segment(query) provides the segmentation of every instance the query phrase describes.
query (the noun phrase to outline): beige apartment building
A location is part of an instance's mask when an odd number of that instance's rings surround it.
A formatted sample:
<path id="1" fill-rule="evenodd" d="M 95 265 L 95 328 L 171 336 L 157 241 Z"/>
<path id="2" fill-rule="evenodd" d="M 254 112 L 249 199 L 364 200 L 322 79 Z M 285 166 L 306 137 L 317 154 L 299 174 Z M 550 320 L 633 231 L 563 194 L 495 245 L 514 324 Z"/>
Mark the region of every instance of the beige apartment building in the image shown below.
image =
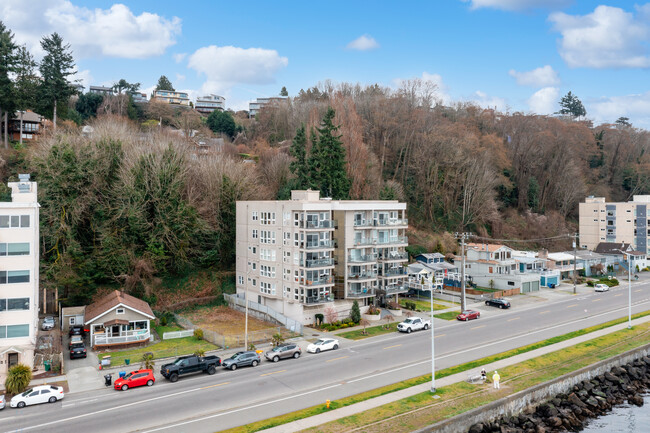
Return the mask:
<path id="1" fill-rule="evenodd" d="M 585 249 L 594 250 L 599 243 L 604 242 L 628 243 L 637 251 L 648 253 L 648 240 L 650 236 L 650 217 L 648 211 L 650 207 L 650 195 L 634 195 L 632 201 L 624 202 L 606 202 L 604 197 L 587 197 L 584 203 L 579 203 L 579 225 L 580 247 Z"/>
<path id="2" fill-rule="evenodd" d="M 20 181 L 7 183 L 11 190 L 12 202 L 0 202 L 0 383 L 4 383 L 9 367 L 19 363 L 33 367 L 34 352 L 37 334 L 39 305 L 38 301 L 39 261 L 39 205 L 37 201 L 37 183 L 29 181 L 29 175 L 19 175 Z"/>
<path id="3" fill-rule="evenodd" d="M 291 201 L 237 201 L 236 252 L 237 293 L 247 293 L 250 300 L 260 303 L 304 324 L 314 323 L 315 314 L 324 314 L 327 307 L 333 307 L 341 318 L 348 312 L 353 301 L 357 300 L 362 309 L 377 301 L 407 291 L 406 282 L 407 276 L 404 264 L 408 258 L 405 248 L 408 244 L 405 233 L 408 226 L 406 215 L 406 204 L 395 201 L 349 201 L 321 198 L 319 191 L 292 191 Z"/>

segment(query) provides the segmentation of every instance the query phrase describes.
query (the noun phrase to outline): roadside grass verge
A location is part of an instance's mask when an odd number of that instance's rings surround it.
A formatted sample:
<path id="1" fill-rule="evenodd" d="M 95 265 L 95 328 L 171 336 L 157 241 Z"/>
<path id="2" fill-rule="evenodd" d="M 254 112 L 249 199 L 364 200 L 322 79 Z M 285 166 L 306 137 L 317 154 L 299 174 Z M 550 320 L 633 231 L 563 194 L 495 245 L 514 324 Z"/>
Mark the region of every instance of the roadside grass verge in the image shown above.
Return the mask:
<path id="1" fill-rule="evenodd" d="M 435 318 L 446 320 L 456 320 L 456 317 L 461 313 L 460 310 L 458 311 L 454 311 L 446 312 L 434 315 Z"/>
<path id="2" fill-rule="evenodd" d="M 366 334 L 363 334 L 363 330 L 357 330 L 338 333 L 336 335 L 347 339 L 358 340 L 363 339 L 374 336 L 381 335 L 389 333 L 397 332 L 397 323 L 390 323 L 387 328 L 385 324 L 366 328 Z"/>
<path id="3" fill-rule="evenodd" d="M 406 308 L 406 303 L 411 302 L 416 305 L 416 311 L 425 312 L 430 312 L 431 310 L 430 300 L 428 301 L 423 300 L 411 299 L 400 298 L 399 303 L 401 307 Z M 442 310 L 452 308 L 457 305 L 456 303 L 441 301 L 434 299 L 434 311 Z"/>
<path id="4" fill-rule="evenodd" d="M 193 353 L 198 350 L 208 351 L 218 349 L 214 345 L 204 340 L 199 340 L 193 336 L 182 338 L 165 340 L 148 346 L 135 348 L 128 350 L 99 353 L 98 356 L 100 360 L 107 356 L 111 357 L 111 366 L 118 366 L 126 364 L 125 359 L 129 359 L 131 365 L 138 365 L 141 361 L 144 353 L 151 352 L 154 356 L 154 360 L 163 358 L 176 357 Z"/>
<path id="5" fill-rule="evenodd" d="M 436 379 L 477 368 L 493 362 L 573 338 L 622 323 L 626 322 L 628 318 L 622 318 L 545 340 L 515 349 L 445 369 L 436 372 Z M 328 411 L 324 405 L 319 405 L 223 431 L 229 433 L 244 433 L 255 432 L 313 416 Z M 453 401 L 454 410 L 447 413 L 446 417 L 454 416 L 494 400 L 484 397 L 475 401 L 465 402 L 463 398 L 468 397 L 468 390 L 476 390 L 478 386 L 461 382 L 448 387 L 438 389 L 436 394 L 444 398 L 443 402 Z M 429 374 L 379 388 L 331 402 L 330 410 L 346 406 L 431 381 L 431 375 Z M 429 393 L 424 393 L 399 402 L 394 403 L 411 409 L 409 402 L 416 403 L 421 400 L 431 405 L 431 397 Z M 633 328 L 632 331 L 638 332 L 643 336 L 635 347 L 649 342 L 648 335 L 642 333 L 650 328 L 650 324 L 647 323 Z M 629 335 L 630 330 L 623 330 L 609 335 L 614 335 L 613 341 L 617 342 Z M 383 410 L 386 416 L 404 412 L 394 408 L 387 410 L 382 407 L 369 411 Z M 344 422 L 351 422 L 346 417 L 329 424 L 338 425 L 338 429 L 322 431 L 340 431 Z M 633 319 L 650 315 L 650 310 L 632 316 Z M 502 374 L 502 392 L 510 388 L 503 385 L 508 379 Z M 590 341 L 574 347 L 584 346 L 588 347 L 594 343 Z M 603 355 L 597 360 L 605 359 L 615 354 Z M 351 419 L 359 419 L 362 414 L 349 417 Z M 383 419 L 387 418 L 376 415 L 376 419 Z M 429 420 L 426 425 L 433 423 L 429 415 Z M 385 428 L 376 431 L 392 431 Z M 535 366 L 534 359 L 526 362 L 532 362 Z M 507 374 L 515 375 L 508 370 Z M 538 379 L 534 384 L 543 381 Z M 565 370 L 563 374 L 572 370 Z M 457 402 L 458 397 L 463 400 Z M 412 428 L 408 432 L 417 429 Z M 497 398 L 504 396 L 500 394 Z M 330 425 L 326 424 L 320 428 Z M 368 421 L 366 425 L 373 421 Z"/>

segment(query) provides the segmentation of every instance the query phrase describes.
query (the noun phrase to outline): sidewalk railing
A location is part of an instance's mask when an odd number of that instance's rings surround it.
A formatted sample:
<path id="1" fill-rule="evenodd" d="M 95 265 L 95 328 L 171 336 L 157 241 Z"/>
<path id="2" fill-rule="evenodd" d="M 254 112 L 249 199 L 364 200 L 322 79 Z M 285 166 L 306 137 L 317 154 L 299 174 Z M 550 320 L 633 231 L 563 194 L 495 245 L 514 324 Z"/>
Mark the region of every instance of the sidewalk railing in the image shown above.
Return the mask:
<path id="1" fill-rule="evenodd" d="M 248 305 L 249 310 L 259 313 L 269 319 L 274 320 L 282 325 L 290 331 L 302 335 L 303 331 L 303 328 L 301 323 L 293 319 L 287 317 L 271 308 L 253 301 L 249 300 Z M 242 294 L 241 298 L 238 294 L 224 294 L 224 297 L 230 306 L 241 311 L 246 308 L 246 303 Z"/>

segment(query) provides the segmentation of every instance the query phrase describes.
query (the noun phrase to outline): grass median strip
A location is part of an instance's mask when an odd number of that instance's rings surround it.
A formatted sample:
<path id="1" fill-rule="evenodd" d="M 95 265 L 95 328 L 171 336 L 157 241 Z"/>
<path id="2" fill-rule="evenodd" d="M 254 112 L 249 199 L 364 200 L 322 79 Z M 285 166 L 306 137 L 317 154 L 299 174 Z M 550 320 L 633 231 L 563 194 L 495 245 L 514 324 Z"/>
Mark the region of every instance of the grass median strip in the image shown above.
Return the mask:
<path id="1" fill-rule="evenodd" d="M 348 339 L 357 340 L 363 339 L 374 336 L 392 333 L 397 331 L 397 323 L 391 323 L 388 325 L 380 325 L 366 328 L 366 332 L 364 335 L 363 330 L 358 330 L 343 332 L 335 335 Z"/>
<path id="2" fill-rule="evenodd" d="M 569 333 L 505 352 L 435 372 L 437 379 L 461 372 L 474 369 L 493 362 L 563 341 L 626 322 L 628 318 L 623 318 Z M 324 405 L 319 405 L 242 426 L 223 431 L 230 433 L 246 433 L 259 431 L 316 415 L 328 411 Z M 417 377 L 394 384 L 379 388 L 331 402 L 330 410 L 351 405 L 363 401 L 431 381 L 431 374 Z M 482 405 L 476 400 L 471 407 L 467 407 L 463 404 L 459 404 L 458 411 L 449 417 Z M 437 394 L 441 396 L 451 395 L 453 386 L 438 390 Z M 460 383 L 453 385 L 463 390 L 468 386 L 475 390 L 475 385 Z M 633 319 L 650 315 L 650 310 L 632 316 Z M 427 402 L 431 402 L 430 394 L 425 393 Z M 647 343 L 647 334 L 642 342 Z M 633 331 L 641 327 L 633 327 Z M 588 346 L 590 342 L 582 343 Z M 467 395 L 462 391 L 460 395 Z M 417 398 L 411 398 L 417 402 Z M 507 379 L 502 375 L 503 380 Z"/>
<path id="3" fill-rule="evenodd" d="M 449 311 L 451 312 L 446 312 L 434 315 L 435 318 L 446 320 L 456 320 L 457 316 L 462 312 L 458 311 Z"/>

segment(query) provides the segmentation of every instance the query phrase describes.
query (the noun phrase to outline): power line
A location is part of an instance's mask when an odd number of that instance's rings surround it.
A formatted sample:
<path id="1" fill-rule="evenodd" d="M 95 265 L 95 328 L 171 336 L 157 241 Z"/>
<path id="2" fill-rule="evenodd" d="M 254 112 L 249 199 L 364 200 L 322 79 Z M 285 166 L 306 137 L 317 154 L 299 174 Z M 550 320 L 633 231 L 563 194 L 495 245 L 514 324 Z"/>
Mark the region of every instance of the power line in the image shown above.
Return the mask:
<path id="1" fill-rule="evenodd" d="M 499 239 L 484 237 L 476 236 L 472 235 L 471 238 L 474 239 L 490 241 L 507 242 L 521 242 L 519 243 L 536 242 L 563 239 L 569 239 L 572 235 L 568 233 L 567 234 L 550 237 L 543 238 L 529 239 Z"/>

